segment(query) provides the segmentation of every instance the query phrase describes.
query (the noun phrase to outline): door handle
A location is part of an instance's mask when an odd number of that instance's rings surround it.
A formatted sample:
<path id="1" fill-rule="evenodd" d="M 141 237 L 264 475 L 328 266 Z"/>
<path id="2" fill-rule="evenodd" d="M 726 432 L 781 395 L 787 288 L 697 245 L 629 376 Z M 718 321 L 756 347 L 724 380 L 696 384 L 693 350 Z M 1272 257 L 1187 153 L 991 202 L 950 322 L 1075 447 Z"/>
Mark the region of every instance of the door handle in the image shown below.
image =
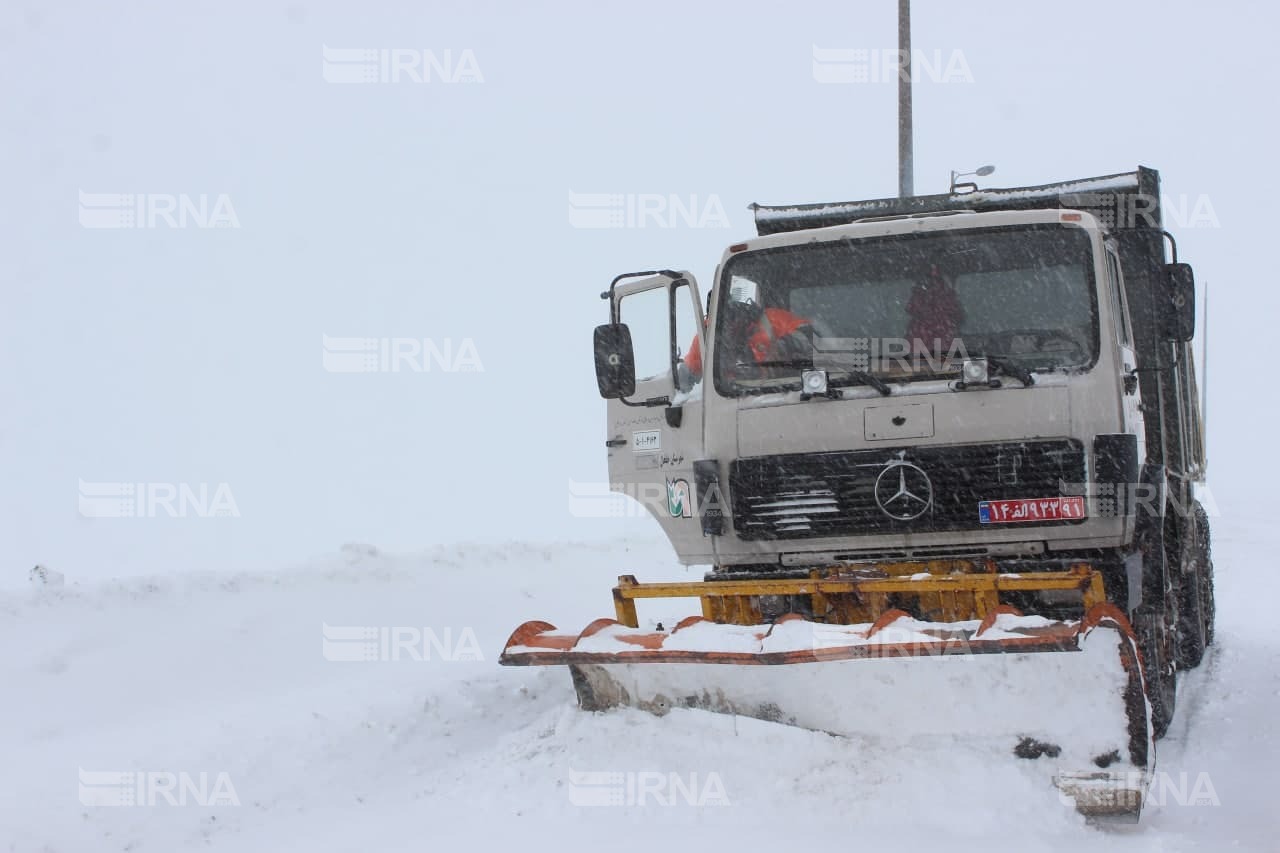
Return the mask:
<path id="1" fill-rule="evenodd" d="M 627 440 L 624 438 L 616 438 L 612 439 L 606 440 L 605 445 L 607 448 L 611 448 L 623 446 L 627 444 Z"/>

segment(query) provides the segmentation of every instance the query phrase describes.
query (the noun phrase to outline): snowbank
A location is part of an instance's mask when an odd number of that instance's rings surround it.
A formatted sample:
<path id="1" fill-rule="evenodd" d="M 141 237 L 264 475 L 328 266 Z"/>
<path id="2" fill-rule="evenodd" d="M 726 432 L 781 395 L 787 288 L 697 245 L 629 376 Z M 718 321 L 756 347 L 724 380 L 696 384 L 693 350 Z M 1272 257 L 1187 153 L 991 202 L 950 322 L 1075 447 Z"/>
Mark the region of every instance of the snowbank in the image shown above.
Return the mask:
<path id="1" fill-rule="evenodd" d="M 273 575 L 202 575 L 28 592 L 0 597 L 3 701 L 0 705 L 0 849 L 17 851 L 352 850 L 583 850 L 791 849 L 800 844 L 988 851 L 994 844 L 1023 850 L 1272 850 L 1277 822 L 1265 791 L 1277 750 L 1272 724 L 1280 691 L 1280 643 L 1260 625 L 1261 601 L 1273 597 L 1236 579 L 1235 566 L 1265 569 L 1266 527 L 1218 519 L 1219 639 L 1202 669 L 1184 680 L 1175 728 L 1160 746 L 1159 769 L 1169 780 L 1137 828 L 1103 831 L 1089 827 L 1047 787 L 1034 766 L 981 743 L 935 736 L 903 748 L 708 713 L 678 710 L 661 719 L 635 710 L 590 715 L 576 710 L 567 672 L 558 669 L 498 667 L 496 658 L 513 627 L 535 617 L 567 629 L 611 613 L 608 589 L 618 573 L 649 579 L 692 579 L 700 573 L 676 566 L 665 543 L 631 543 L 608 546 L 487 545 L 399 557 L 359 548 Z M 80 799 L 103 771 L 152 773 L 131 789 L 154 806 L 86 807 Z M 223 773 L 235 795 L 201 805 L 200 773 L 210 785 Z M 642 624 L 688 612 L 690 601 L 641 607 Z M 947 717 L 946 697 L 937 697 L 934 713 Z M 1182 804 L 1194 790 L 1207 805 Z"/>

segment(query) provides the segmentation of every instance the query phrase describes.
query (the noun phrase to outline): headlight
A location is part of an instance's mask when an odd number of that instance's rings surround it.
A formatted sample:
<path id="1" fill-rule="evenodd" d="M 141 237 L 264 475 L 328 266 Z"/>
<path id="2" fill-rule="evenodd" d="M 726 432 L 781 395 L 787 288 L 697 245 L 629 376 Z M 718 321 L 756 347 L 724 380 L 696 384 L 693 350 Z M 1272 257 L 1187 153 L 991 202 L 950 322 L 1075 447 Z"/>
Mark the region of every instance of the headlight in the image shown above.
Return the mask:
<path id="1" fill-rule="evenodd" d="M 827 393 L 828 387 L 828 373 L 824 370 L 807 370 L 802 372 L 802 385 L 804 393 L 811 395 L 822 395 Z"/>
<path id="2" fill-rule="evenodd" d="M 984 358 L 965 359 L 962 366 L 963 382 L 967 385 L 986 385 L 989 379 L 988 361 Z"/>

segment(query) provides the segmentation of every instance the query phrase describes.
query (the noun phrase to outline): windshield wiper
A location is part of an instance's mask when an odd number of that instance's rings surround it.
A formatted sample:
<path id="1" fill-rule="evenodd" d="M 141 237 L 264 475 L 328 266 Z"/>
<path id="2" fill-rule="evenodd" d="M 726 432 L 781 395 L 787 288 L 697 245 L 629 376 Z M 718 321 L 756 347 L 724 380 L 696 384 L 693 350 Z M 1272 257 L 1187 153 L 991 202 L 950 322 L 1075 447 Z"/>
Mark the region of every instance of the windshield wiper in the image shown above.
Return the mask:
<path id="1" fill-rule="evenodd" d="M 839 372 L 847 374 L 848 378 L 844 380 L 829 380 L 829 387 L 836 388 L 847 385 L 862 384 L 872 387 L 883 396 L 890 396 L 892 391 L 891 387 L 881 379 L 868 372 L 851 369 L 841 368 Z"/>
<path id="2" fill-rule="evenodd" d="M 835 388 L 843 386 L 860 384 L 870 386 L 883 396 L 889 396 L 892 392 L 891 387 L 881 379 L 868 372 L 844 367 L 840 367 L 836 372 L 848 375 L 846 380 L 829 380 L 828 387 Z M 807 370 L 816 369 L 812 359 L 784 359 L 780 360 L 769 360 L 754 363 L 759 367 L 781 367 Z M 750 366 L 745 363 L 739 362 L 738 367 Z"/>
<path id="3" fill-rule="evenodd" d="M 1028 387 L 1034 384 L 1035 380 L 1029 369 L 1023 367 L 1008 357 L 1001 355 L 983 355 L 978 357 L 986 358 L 989 367 L 1004 375 L 1014 378 L 1021 382 L 1024 387 Z"/>

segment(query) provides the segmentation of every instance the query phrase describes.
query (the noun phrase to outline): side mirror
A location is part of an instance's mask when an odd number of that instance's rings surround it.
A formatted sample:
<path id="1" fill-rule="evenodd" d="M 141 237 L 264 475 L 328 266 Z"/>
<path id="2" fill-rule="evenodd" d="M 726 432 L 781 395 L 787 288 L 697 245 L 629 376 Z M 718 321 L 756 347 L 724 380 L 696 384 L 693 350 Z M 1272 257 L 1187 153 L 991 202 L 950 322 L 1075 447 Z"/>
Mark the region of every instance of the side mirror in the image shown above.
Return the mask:
<path id="1" fill-rule="evenodd" d="M 1189 342 L 1195 337 L 1195 290 L 1193 269 L 1189 264 L 1175 263 L 1166 265 L 1165 269 L 1168 298 L 1168 312 L 1166 326 L 1166 334 L 1169 340 L 1177 342 Z"/>
<path id="2" fill-rule="evenodd" d="M 594 353 L 597 381 L 600 394 L 605 399 L 625 398 L 635 393 L 635 378 L 634 355 L 631 336 L 627 324 L 618 323 L 598 326 L 594 331 Z"/>

